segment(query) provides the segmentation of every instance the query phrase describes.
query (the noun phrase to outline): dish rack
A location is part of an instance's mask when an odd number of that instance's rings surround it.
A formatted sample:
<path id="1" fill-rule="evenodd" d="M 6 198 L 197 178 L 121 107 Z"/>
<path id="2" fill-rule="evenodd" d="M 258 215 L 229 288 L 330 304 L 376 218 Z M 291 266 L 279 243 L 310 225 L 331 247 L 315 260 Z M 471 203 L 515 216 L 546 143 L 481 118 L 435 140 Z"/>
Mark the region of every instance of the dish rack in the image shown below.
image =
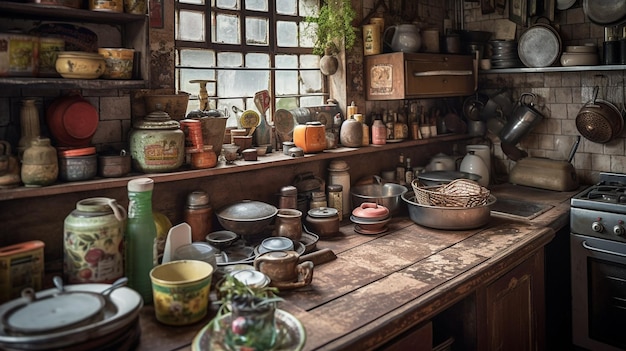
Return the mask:
<path id="1" fill-rule="evenodd" d="M 468 179 L 456 179 L 447 184 L 434 186 L 423 186 L 418 179 L 414 179 L 411 184 L 415 194 L 415 201 L 421 205 L 425 205 L 443 207 L 475 207 L 485 205 L 489 199 L 490 191 L 476 182 Z"/>

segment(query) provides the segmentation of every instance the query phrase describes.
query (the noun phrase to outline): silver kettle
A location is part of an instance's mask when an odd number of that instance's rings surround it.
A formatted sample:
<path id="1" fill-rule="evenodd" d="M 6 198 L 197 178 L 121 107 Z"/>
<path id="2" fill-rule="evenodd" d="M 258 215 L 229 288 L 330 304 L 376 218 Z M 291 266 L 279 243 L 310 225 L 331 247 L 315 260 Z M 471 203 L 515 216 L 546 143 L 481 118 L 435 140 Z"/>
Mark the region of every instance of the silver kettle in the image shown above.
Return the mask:
<path id="1" fill-rule="evenodd" d="M 499 136 L 502 142 L 514 145 L 516 144 L 541 121 L 545 117 L 533 106 L 537 96 L 532 93 L 523 93 L 520 97 L 518 104 L 504 126 L 500 131 Z M 531 98 L 530 102 L 524 101 L 527 97 Z"/>

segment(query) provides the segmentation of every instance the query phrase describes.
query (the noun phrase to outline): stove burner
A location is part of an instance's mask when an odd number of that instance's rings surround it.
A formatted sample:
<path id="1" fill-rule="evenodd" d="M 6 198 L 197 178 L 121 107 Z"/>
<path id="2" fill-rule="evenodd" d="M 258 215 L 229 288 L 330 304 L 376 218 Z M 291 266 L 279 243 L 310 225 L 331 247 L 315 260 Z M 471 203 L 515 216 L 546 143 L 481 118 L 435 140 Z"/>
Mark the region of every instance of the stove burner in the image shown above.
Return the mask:
<path id="1" fill-rule="evenodd" d="M 599 185 L 589 191 L 587 195 L 587 199 L 592 200 L 601 200 L 607 202 L 619 204 L 626 204 L 626 189 L 623 187 L 609 186 Z"/>

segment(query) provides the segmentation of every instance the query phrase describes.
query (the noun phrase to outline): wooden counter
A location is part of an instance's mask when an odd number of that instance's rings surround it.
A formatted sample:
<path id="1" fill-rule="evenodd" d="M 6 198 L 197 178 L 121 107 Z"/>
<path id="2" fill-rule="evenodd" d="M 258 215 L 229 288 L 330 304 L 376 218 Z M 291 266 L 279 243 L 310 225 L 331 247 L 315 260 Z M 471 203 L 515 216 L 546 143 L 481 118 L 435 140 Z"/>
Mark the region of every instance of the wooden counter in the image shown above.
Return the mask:
<path id="1" fill-rule="evenodd" d="M 355 233 L 352 224 L 346 223 L 341 229 L 341 235 L 331 240 L 320 240 L 317 248 L 331 248 L 338 259 L 315 267 L 313 283 L 309 287 L 280 293 L 286 299 L 278 307 L 293 314 L 304 324 L 307 336 L 305 350 L 363 350 L 377 348 L 412 328 L 432 319 L 452 306 L 469 297 L 478 310 L 471 319 L 479 325 L 484 312 L 479 310 L 485 296 L 484 288 L 526 261 L 531 261 L 538 265 L 535 287 L 539 321 L 537 338 L 541 344 L 543 316 L 543 247 L 551 241 L 557 228 L 546 225 L 552 223 L 567 223 L 569 211 L 569 199 L 574 193 L 557 193 L 548 191 L 540 200 L 550 201 L 552 208 L 529 222 L 495 215 L 485 227 L 473 230 L 451 231 L 434 230 L 416 225 L 405 216 L 394 217 L 389 226 L 389 231 L 381 235 L 369 236 Z M 190 350 L 189 345 L 196 333 L 209 321 L 215 310 L 211 311 L 205 320 L 191 327 L 167 327 L 156 322 L 151 305 L 143 309 L 141 317 L 142 335 L 138 350 Z M 473 345 L 488 342 L 489 337 L 478 326 L 467 332 Z M 528 188 L 508 187 L 493 189 L 494 194 L 521 191 L 518 195 L 533 193 Z"/>

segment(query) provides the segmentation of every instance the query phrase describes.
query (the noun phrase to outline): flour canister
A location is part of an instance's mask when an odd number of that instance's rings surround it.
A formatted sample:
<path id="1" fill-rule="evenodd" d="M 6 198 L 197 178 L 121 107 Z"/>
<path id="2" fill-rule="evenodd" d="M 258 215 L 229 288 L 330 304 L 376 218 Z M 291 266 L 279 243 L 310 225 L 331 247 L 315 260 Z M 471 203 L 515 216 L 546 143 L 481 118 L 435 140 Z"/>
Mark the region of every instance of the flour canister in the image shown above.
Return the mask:
<path id="1" fill-rule="evenodd" d="M 67 283 L 112 283 L 117 279 L 124 276 L 124 252 L 123 247 L 124 231 L 126 224 L 126 210 L 113 199 L 102 197 L 82 199 L 76 205 L 76 209 L 65 218 L 64 225 L 64 273 Z"/>
<path id="2" fill-rule="evenodd" d="M 178 168 L 183 164 L 185 157 L 185 134 L 180 128 L 180 122 L 171 119 L 167 113 L 163 111 L 154 111 L 147 116 L 134 124 L 134 128 L 130 135 L 130 145 L 132 161 L 134 168 L 145 173 L 160 172 L 167 172 L 172 171 Z"/>

